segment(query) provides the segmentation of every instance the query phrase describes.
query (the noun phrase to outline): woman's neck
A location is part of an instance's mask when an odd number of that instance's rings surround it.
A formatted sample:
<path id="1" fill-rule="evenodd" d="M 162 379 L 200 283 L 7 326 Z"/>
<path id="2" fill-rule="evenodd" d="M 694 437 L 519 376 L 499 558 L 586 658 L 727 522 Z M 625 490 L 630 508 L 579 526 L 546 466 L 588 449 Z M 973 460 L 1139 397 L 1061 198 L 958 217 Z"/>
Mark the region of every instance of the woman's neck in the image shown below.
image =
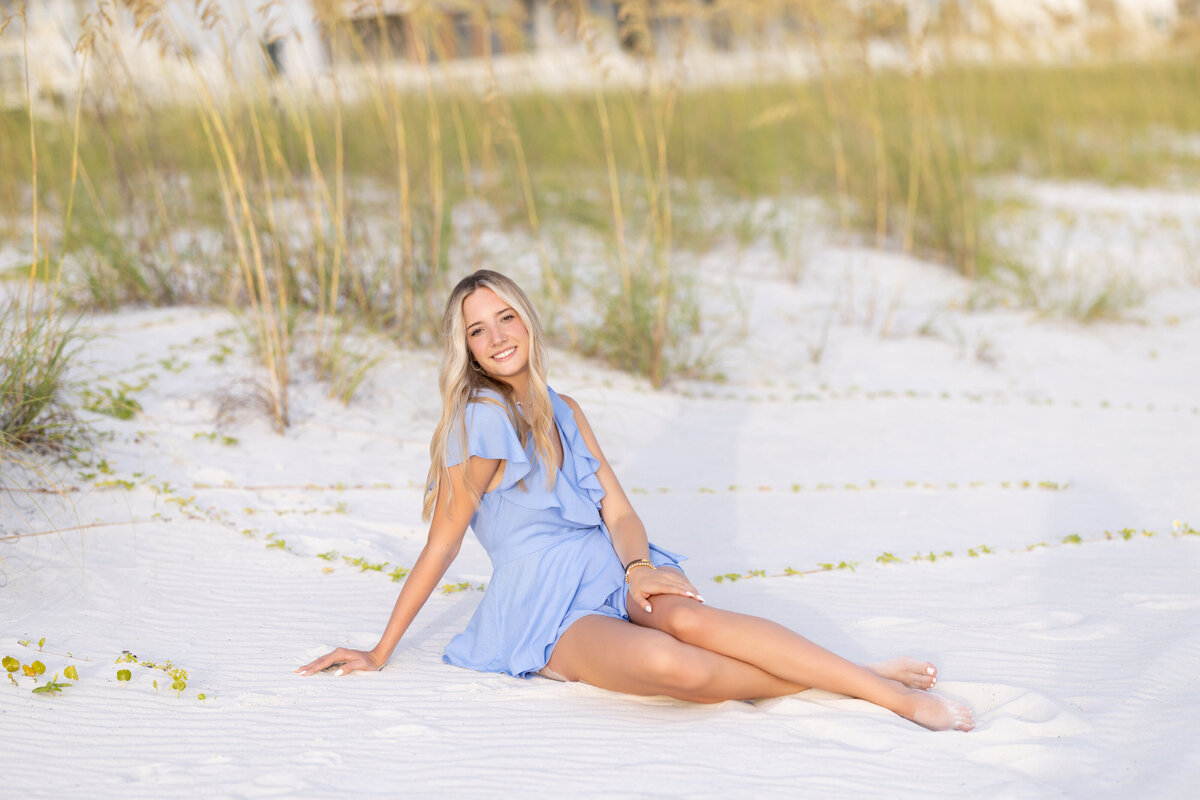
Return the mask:
<path id="1" fill-rule="evenodd" d="M 522 374 L 522 375 L 501 379 L 500 380 L 511 388 L 513 394 L 513 398 L 517 405 L 521 405 L 529 400 L 530 383 L 528 377 Z"/>

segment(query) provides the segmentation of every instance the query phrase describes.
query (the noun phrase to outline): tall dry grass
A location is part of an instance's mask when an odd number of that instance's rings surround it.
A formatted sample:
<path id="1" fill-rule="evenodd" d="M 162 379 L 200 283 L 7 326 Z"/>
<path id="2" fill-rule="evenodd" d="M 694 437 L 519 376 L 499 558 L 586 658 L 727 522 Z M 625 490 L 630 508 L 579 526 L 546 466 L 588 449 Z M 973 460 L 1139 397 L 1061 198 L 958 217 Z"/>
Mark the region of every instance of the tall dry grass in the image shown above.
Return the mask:
<path id="1" fill-rule="evenodd" d="M 30 82 L 25 80 L 23 141 L 27 145 L 30 200 L 27 209 L 30 225 L 28 265 L 18 265 L 10 271 L 16 287 L 0 295 L 0 460 L 22 465 L 30 462 L 22 454 L 29 452 L 62 452 L 81 442 L 87 433 L 67 404 L 68 366 L 79 344 L 75 322 L 65 318 L 58 302 L 65 252 L 59 254 L 57 260 L 40 235 L 39 168 L 39 136 L 32 116 Z M 74 207 L 74 194 L 79 166 L 80 109 L 77 105 L 70 137 L 69 170 L 64 218 L 69 229 Z M 0 37 L 14 21 L 20 24 L 23 63 L 28 64 L 30 55 L 27 22 L 23 7 L 18 17 L 0 20 Z M 81 79 L 87 61 L 80 64 Z"/>
<path id="2" fill-rule="evenodd" d="M 367 0 L 355 20 L 336 2 L 314 4 L 329 46 L 330 70 L 315 86 L 276 73 L 270 54 L 276 33 L 246 42 L 257 28 L 222 4 L 146 0 L 123 5 L 102 0 L 83 26 L 76 57 L 80 75 L 71 102 L 0 111 L 0 172 L 17 178 L 0 183 L 0 228 L 32 250 L 30 273 L 52 278 L 51 305 L 112 309 L 128 304 L 209 303 L 241 309 L 265 371 L 272 419 L 285 428 L 297 330 L 313 330 L 322 374 L 356 374 L 342 338 L 354 321 L 413 345 L 431 342 L 447 282 L 482 263 L 449 263 L 453 244 L 475 254 L 482 231 L 476 215 L 455 225 L 455 210 L 483 205 L 528 234 L 536 251 L 540 289 L 561 342 L 662 382 L 688 365 L 680 349 L 700 314 L 676 253 L 712 243 L 712 203 L 758 197 L 822 196 L 847 237 L 940 260 L 969 277 L 983 277 L 1005 260 L 989 236 L 994 214 L 981 183 L 990 176 L 1011 173 L 1124 182 L 1160 181 L 1195 172 L 1197 159 L 1171 142 L 1200 131 L 1200 66 L 1186 56 L 1080 62 L 1012 60 L 1012 33 L 996 30 L 991 42 L 951 4 L 924 26 L 913 26 L 896 3 L 783 2 L 666 4 L 627 0 L 603 16 L 581 1 L 555 3 L 559 34 L 587 57 L 579 90 L 517 89 L 503 79 L 493 41 L 507 50 L 526 50 L 524 5 L 500 12 L 486 4 L 414 3 L 400 35 L 384 4 Z M 736 83 L 687 82 L 690 53 L 732 41 L 735 57 L 751 64 Z M 748 51 L 801 53 L 806 74 L 758 78 Z M 470 28 L 483 44 L 471 83 L 455 79 L 454 26 Z M 178 81 L 165 97 L 128 65 L 145 63 L 147 47 L 162 51 Z M 579 230 L 607 244 L 607 261 L 588 268 L 555 239 Z M 224 56 L 204 61 L 195 41 Z M 1 36 L 21 35 L 20 17 Z M 954 56 L 969 41 L 970 57 Z"/>

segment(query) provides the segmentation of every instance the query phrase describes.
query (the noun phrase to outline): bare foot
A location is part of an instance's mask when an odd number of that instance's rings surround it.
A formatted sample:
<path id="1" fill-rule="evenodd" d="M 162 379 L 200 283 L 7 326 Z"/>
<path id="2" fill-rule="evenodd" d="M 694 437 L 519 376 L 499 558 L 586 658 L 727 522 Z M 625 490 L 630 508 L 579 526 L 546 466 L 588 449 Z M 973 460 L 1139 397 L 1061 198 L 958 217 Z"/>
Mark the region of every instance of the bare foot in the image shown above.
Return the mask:
<path id="1" fill-rule="evenodd" d="M 962 703 L 939 695 L 919 692 L 913 692 L 910 696 L 910 713 L 897 712 L 927 729 L 936 731 L 951 730 L 968 731 L 974 728 L 973 715 L 969 707 Z"/>
<path id="2" fill-rule="evenodd" d="M 932 664 L 907 657 L 900 657 L 866 666 L 868 670 L 882 677 L 899 682 L 909 688 L 921 690 L 929 690 L 937 681 L 937 670 Z"/>

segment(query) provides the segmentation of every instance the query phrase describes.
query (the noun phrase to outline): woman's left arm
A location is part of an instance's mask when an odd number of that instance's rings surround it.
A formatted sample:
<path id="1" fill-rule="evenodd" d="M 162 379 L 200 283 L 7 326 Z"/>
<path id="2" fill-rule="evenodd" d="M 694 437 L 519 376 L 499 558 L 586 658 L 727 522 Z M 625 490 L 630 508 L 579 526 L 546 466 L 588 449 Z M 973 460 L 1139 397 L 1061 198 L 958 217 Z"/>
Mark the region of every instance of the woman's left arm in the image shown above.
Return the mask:
<path id="1" fill-rule="evenodd" d="M 596 474 L 605 492 L 600 511 L 603 520 L 610 533 L 613 546 L 622 565 L 626 565 L 635 560 L 649 558 L 649 547 L 645 528 L 616 477 L 578 403 L 572 397 L 558 395 L 573 410 L 576 423 L 590 452 L 601 463 Z M 675 569 L 661 570 L 635 567 L 628 575 L 631 599 L 643 605 L 647 612 L 652 612 L 651 596 L 661 594 L 675 594 L 700 599 L 699 593 L 682 572 Z"/>

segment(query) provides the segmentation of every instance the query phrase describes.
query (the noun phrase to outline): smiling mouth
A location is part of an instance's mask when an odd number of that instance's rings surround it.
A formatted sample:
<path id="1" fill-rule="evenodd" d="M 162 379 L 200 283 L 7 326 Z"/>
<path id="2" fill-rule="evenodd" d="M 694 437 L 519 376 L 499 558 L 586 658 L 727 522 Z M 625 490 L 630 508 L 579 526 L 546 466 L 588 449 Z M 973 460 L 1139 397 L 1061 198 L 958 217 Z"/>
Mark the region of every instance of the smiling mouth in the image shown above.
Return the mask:
<path id="1" fill-rule="evenodd" d="M 493 355 L 491 359 L 502 361 L 510 357 L 515 353 L 517 348 L 514 346 Z"/>

